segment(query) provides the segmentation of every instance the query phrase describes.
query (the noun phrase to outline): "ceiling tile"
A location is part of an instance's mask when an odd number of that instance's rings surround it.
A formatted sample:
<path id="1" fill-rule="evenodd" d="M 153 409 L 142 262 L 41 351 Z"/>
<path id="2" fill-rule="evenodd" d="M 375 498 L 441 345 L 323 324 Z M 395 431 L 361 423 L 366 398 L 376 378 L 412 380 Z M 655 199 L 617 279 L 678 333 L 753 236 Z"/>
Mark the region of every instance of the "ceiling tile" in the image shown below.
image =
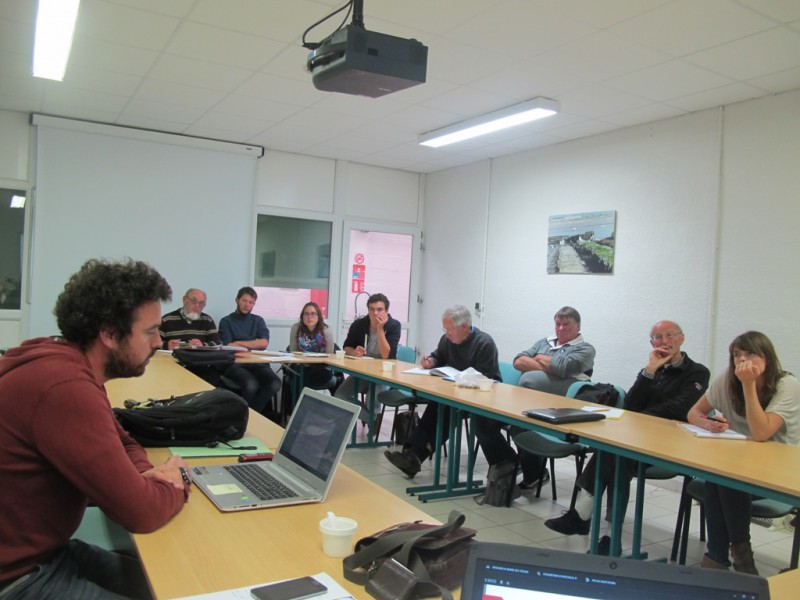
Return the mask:
<path id="1" fill-rule="evenodd" d="M 596 118 L 626 110 L 638 109 L 653 102 L 652 101 L 619 89 L 610 88 L 602 84 L 598 84 L 585 87 L 562 95 L 560 99 L 562 110 L 567 113 L 574 114 L 587 118 Z"/>
<path id="2" fill-rule="evenodd" d="M 194 122 L 186 131 L 191 135 L 202 135 L 198 132 L 211 130 L 220 131 L 227 131 L 233 135 L 235 139 L 242 139 L 252 136 L 253 132 L 260 132 L 265 130 L 275 124 L 275 121 L 263 120 L 233 116 L 227 113 L 223 113 L 214 111 L 209 111 Z"/>
<path id="3" fill-rule="evenodd" d="M 730 79 L 680 60 L 674 60 L 669 62 L 649 68 L 608 81 L 608 85 L 658 101 L 662 101 L 691 94 L 733 83 Z"/>
<path id="4" fill-rule="evenodd" d="M 552 2 L 552 0 L 534 0 L 537 4 L 547 7 L 559 13 L 603 29 L 651 10 L 659 6 L 666 4 L 674 0 L 604 0 L 600 3 L 596 0 L 571 0 L 567 2 Z"/>
<path id="5" fill-rule="evenodd" d="M 766 15 L 783 22 L 788 22 L 796 20 L 800 20 L 800 3 L 792 0 L 738 0 L 740 4 L 748 7 L 762 14 Z"/>
<path id="6" fill-rule="evenodd" d="M 658 49 L 674 57 L 678 57 L 737 39 L 776 26 L 774 21 L 728 0 L 681 0 L 663 5 L 653 10 L 612 27 L 611 31 L 644 46 Z"/>
<path id="7" fill-rule="evenodd" d="M 756 98 L 764 95 L 764 90 L 753 86 L 741 83 L 735 83 L 730 85 L 708 90 L 695 94 L 671 99 L 666 104 L 688 111 L 696 111 L 708 108 Z"/>
<path id="8" fill-rule="evenodd" d="M 743 80 L 800 66 L 800 33 L 782 26 L 757 34 L 705 51 L 685 57 L 687 61 L 737 80 Z"/>
<path id="9" fill-rule="evenodd" d="M 187 15 L 192 6 L 196 0 L 110 0 L 112 3 L 125 5 L 134 8 L 177 17 L 183 17 Z"/>
<path id="10" fill-rule="evenodd" d="M 761 89 L 767 90 L 772 93 L 778 93 L 796 89 L 800 89 L 800 67 L 789 69 L 750 79 L 747 82 Z"/>
<path id="11" fill-rule="evenodd" d="M 585 37 L 570 44 L 548 52 L 537 58 L 538 61 L 553 68 L 561 69 L 589 81 L 602 81 L 667 61 L 671 56 L 626 40 L 606 31 L 601 31 Z"/>
<path id="12" fill-rule="evenodd" d="M 605 115 L 602 120 L 605 122 L 617 125 L 621 127 L 626 127 L 669 118 L 678 116 L 685 114 L 686 110 L 660 103 L 653 103 L 642 107 L 613 114 Z"/>
<path id="13" fill-rule="evenodd" d="M 180 28 L 166 49 L 168 53 L 226 65 L 230 65 L 249 70 L 258 70 L 279 53 L 283 46 L 277 42 L 264 38 L 217 28 L 202 24 L 186 22 Z"/>
<path id="14" fill-rule="evenodd" d="M 444 37 L 462 43 L 505 55 L 517 60 L 528 58 L 576 40 L 596 31 L 594 27 L 523 0 L 508 0 L 498 4 L 492 10 L 467 20 L 447 32 Z"/>
<path id="15" fill-rule="evenodd" d="M 75 38 L 79 39 L 83 37 L 152 50 L 161 50 L 173 36 L 180 23 L 180 18 L 154 13 L 100 0 L 83 0 L 76 23 Z M 106 25 L 111 21 L 116 25 L 112 29 Z"/>
<path id="16" fill-rule="evenodd" d="M 187 125 L 193 122 L 199 118 L 204 114 L 205 110 L 181 105 L 167 104 L 145 100 L 137 99 L 132 99 L 127 105 L 123 111 L 121 116 L 125 116 L 133 118 L 148 119 L 155 121 Z"/>
<path id="17" fill-rule="evenodd" d="M 238 0 L 234 1 L 206 0 L 199 0 L 189 17 L 192 21 L 234 31 L 246 33 L 287 43 L 299 39 L 306 28 L 326 14 L 327 9 L 316 3 L 305 0 L 291 0 L 292 6 L 291 10 L 285 10 L 286 0 Z M 337 25 L 342 17 L 333 20 Z M 316 14 L 314 18 L 309 17 Z"/>
<path id="18" fill-rule="evenodd" d="M 292 104 L 267 100 L 234 94 L 226 97 L 217 104 L 214 108 L 218 112 L 227 114 L 233 116 L 240 116 L 257 120 L 268 120 L 274 123 L 282 120 L 289 116 L 297 113 L 300 107 Z"/>
<path id="19" fill-rule="evenodd" d="M 203 88 L 225 91 L 230 91 L 252 76 L 255 72 L 230 66 L 168 54 L 162 54 L 148 74 L 150 78 L 162 81 L 168 81 Z"/>
<path id="20" fill-rule="evenodd" d="M 149 79 L 144 81 L 135 94 L 133 99 L 178 106 L 189 107 L 206 110 L 210 108 L 220 101 L 224 94 L 217 90 L 206 89 Z"/>
<path id="21" fill-rule="evenodd" d="M 139 76 L 143 76 L 147 74 L 159 56 L 155 51 L 132 47 L 104 41 L 83 38 L 74 40 L 65 76 L 68 78 L 72 65 L 79 65 L 84 67 Z"/>

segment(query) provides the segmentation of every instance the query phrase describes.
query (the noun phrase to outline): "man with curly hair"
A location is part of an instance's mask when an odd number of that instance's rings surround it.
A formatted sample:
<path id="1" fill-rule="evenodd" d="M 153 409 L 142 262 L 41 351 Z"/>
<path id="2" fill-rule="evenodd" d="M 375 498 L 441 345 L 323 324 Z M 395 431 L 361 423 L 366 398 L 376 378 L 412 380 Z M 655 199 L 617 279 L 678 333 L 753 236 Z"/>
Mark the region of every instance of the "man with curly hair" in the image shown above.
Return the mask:
<path id="1" fill-rule="evenodd" d="M 72 539 L 90 499 L 111 519 L 132 532 L 145 533 L 157 530 L 181 510 L 189 492 L 180 470 L 188 465 L 177 455 L 155 468 L 148 460 L 144 449 L 119 426 L 112 412 L 104 384 L 114 378 L 139 376 L 162 343 L 158 332 L 162 302 L 171 299 L 171 289 L 161 275 L 148 264 L 130 259 L 120 262 L 90 260 L 68 281 L 53 310 L 63 337 L 30 339 L 0 358 L 0 582 L 0 595 L 5 600 L 24 598 L 150 598 L 148 587 L 138 560 Z"/>

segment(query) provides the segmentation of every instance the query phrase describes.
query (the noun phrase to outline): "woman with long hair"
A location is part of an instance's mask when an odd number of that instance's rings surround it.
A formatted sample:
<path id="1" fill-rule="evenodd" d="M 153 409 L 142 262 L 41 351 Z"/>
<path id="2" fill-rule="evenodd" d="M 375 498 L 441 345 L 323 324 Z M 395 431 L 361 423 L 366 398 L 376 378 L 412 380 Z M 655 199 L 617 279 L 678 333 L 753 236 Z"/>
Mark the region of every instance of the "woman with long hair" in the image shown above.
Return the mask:
<path id="1" fill-rule="evenodd" d="M 304 305 L 298 322 L 291 326 L 289 342 L 289 349 L 293 352 L 313 352 L 333 354 L 336 349 L 330 329 L 325 323 L 320 307 L 315 302 L 309 302 Z M 310 365 L 306 367 L 304 380 L 306 385 L 313 389 L 333 389 L 336 385 L 337 381 L 332 371 L 323 365 Z"/>
<path id="2" fill-rule="evenodd" d="M 800 446 L 800 382 L 791 374 L 783 370 L 772 343 L 765 334 L 755 331 L 750 331 L 737 336 L 729 346 L 729 365 L 725 373 L 719 376 L 688 413 L 688 422 L 713 432 L 721 432 L 729 429 L 746 435 L 755 441 L 772 441 Z M 734 570 L 757 575 L 750 538 L 750 526 L 752 495 L 706 481 L 704 488 L 704 503 L 707 527 L 707 551 L 700 565 L 708 568 L 729 569 L 731 556 Z"/>

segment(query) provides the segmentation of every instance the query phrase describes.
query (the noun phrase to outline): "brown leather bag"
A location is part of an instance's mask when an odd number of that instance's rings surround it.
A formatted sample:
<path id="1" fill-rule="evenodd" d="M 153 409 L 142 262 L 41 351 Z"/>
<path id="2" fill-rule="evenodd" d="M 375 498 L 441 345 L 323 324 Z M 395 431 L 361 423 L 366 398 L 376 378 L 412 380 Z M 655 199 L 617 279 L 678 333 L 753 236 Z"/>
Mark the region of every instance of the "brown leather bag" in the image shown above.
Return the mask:
<path id="1" fill-rule="evenodd" d="M 445 599 L 452 598 L 449 590 L 461 585 L 472 540 L 476 533 L 474 529 L 463 527 L 465 516 L 457 511 L 451 511 L 447 524 L 441 525 L 426 524 L 419 522 L 397 524 L 356 542 L 355 553 L 343 559 L 344 578 L 364 586 L 372 579 L 385 561 L 392 558 L 412 572 L 417 580 L 411 597 L 422 598 L 442 595 Z"/>

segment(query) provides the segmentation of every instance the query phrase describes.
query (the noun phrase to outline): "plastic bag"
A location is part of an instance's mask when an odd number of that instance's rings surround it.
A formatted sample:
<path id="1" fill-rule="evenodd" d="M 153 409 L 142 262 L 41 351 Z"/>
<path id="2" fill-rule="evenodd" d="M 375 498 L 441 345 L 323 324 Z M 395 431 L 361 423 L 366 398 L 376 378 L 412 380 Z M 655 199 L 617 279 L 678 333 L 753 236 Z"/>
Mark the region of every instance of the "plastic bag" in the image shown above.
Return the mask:
<path id="1" fill-rule="evenodd" d="M 479 388 L 479 381 L 487 378 L 483 374 L 471 367 L 469 367 L 454 377 L 455 385 L 459 387 L 474 388 Z"/>

